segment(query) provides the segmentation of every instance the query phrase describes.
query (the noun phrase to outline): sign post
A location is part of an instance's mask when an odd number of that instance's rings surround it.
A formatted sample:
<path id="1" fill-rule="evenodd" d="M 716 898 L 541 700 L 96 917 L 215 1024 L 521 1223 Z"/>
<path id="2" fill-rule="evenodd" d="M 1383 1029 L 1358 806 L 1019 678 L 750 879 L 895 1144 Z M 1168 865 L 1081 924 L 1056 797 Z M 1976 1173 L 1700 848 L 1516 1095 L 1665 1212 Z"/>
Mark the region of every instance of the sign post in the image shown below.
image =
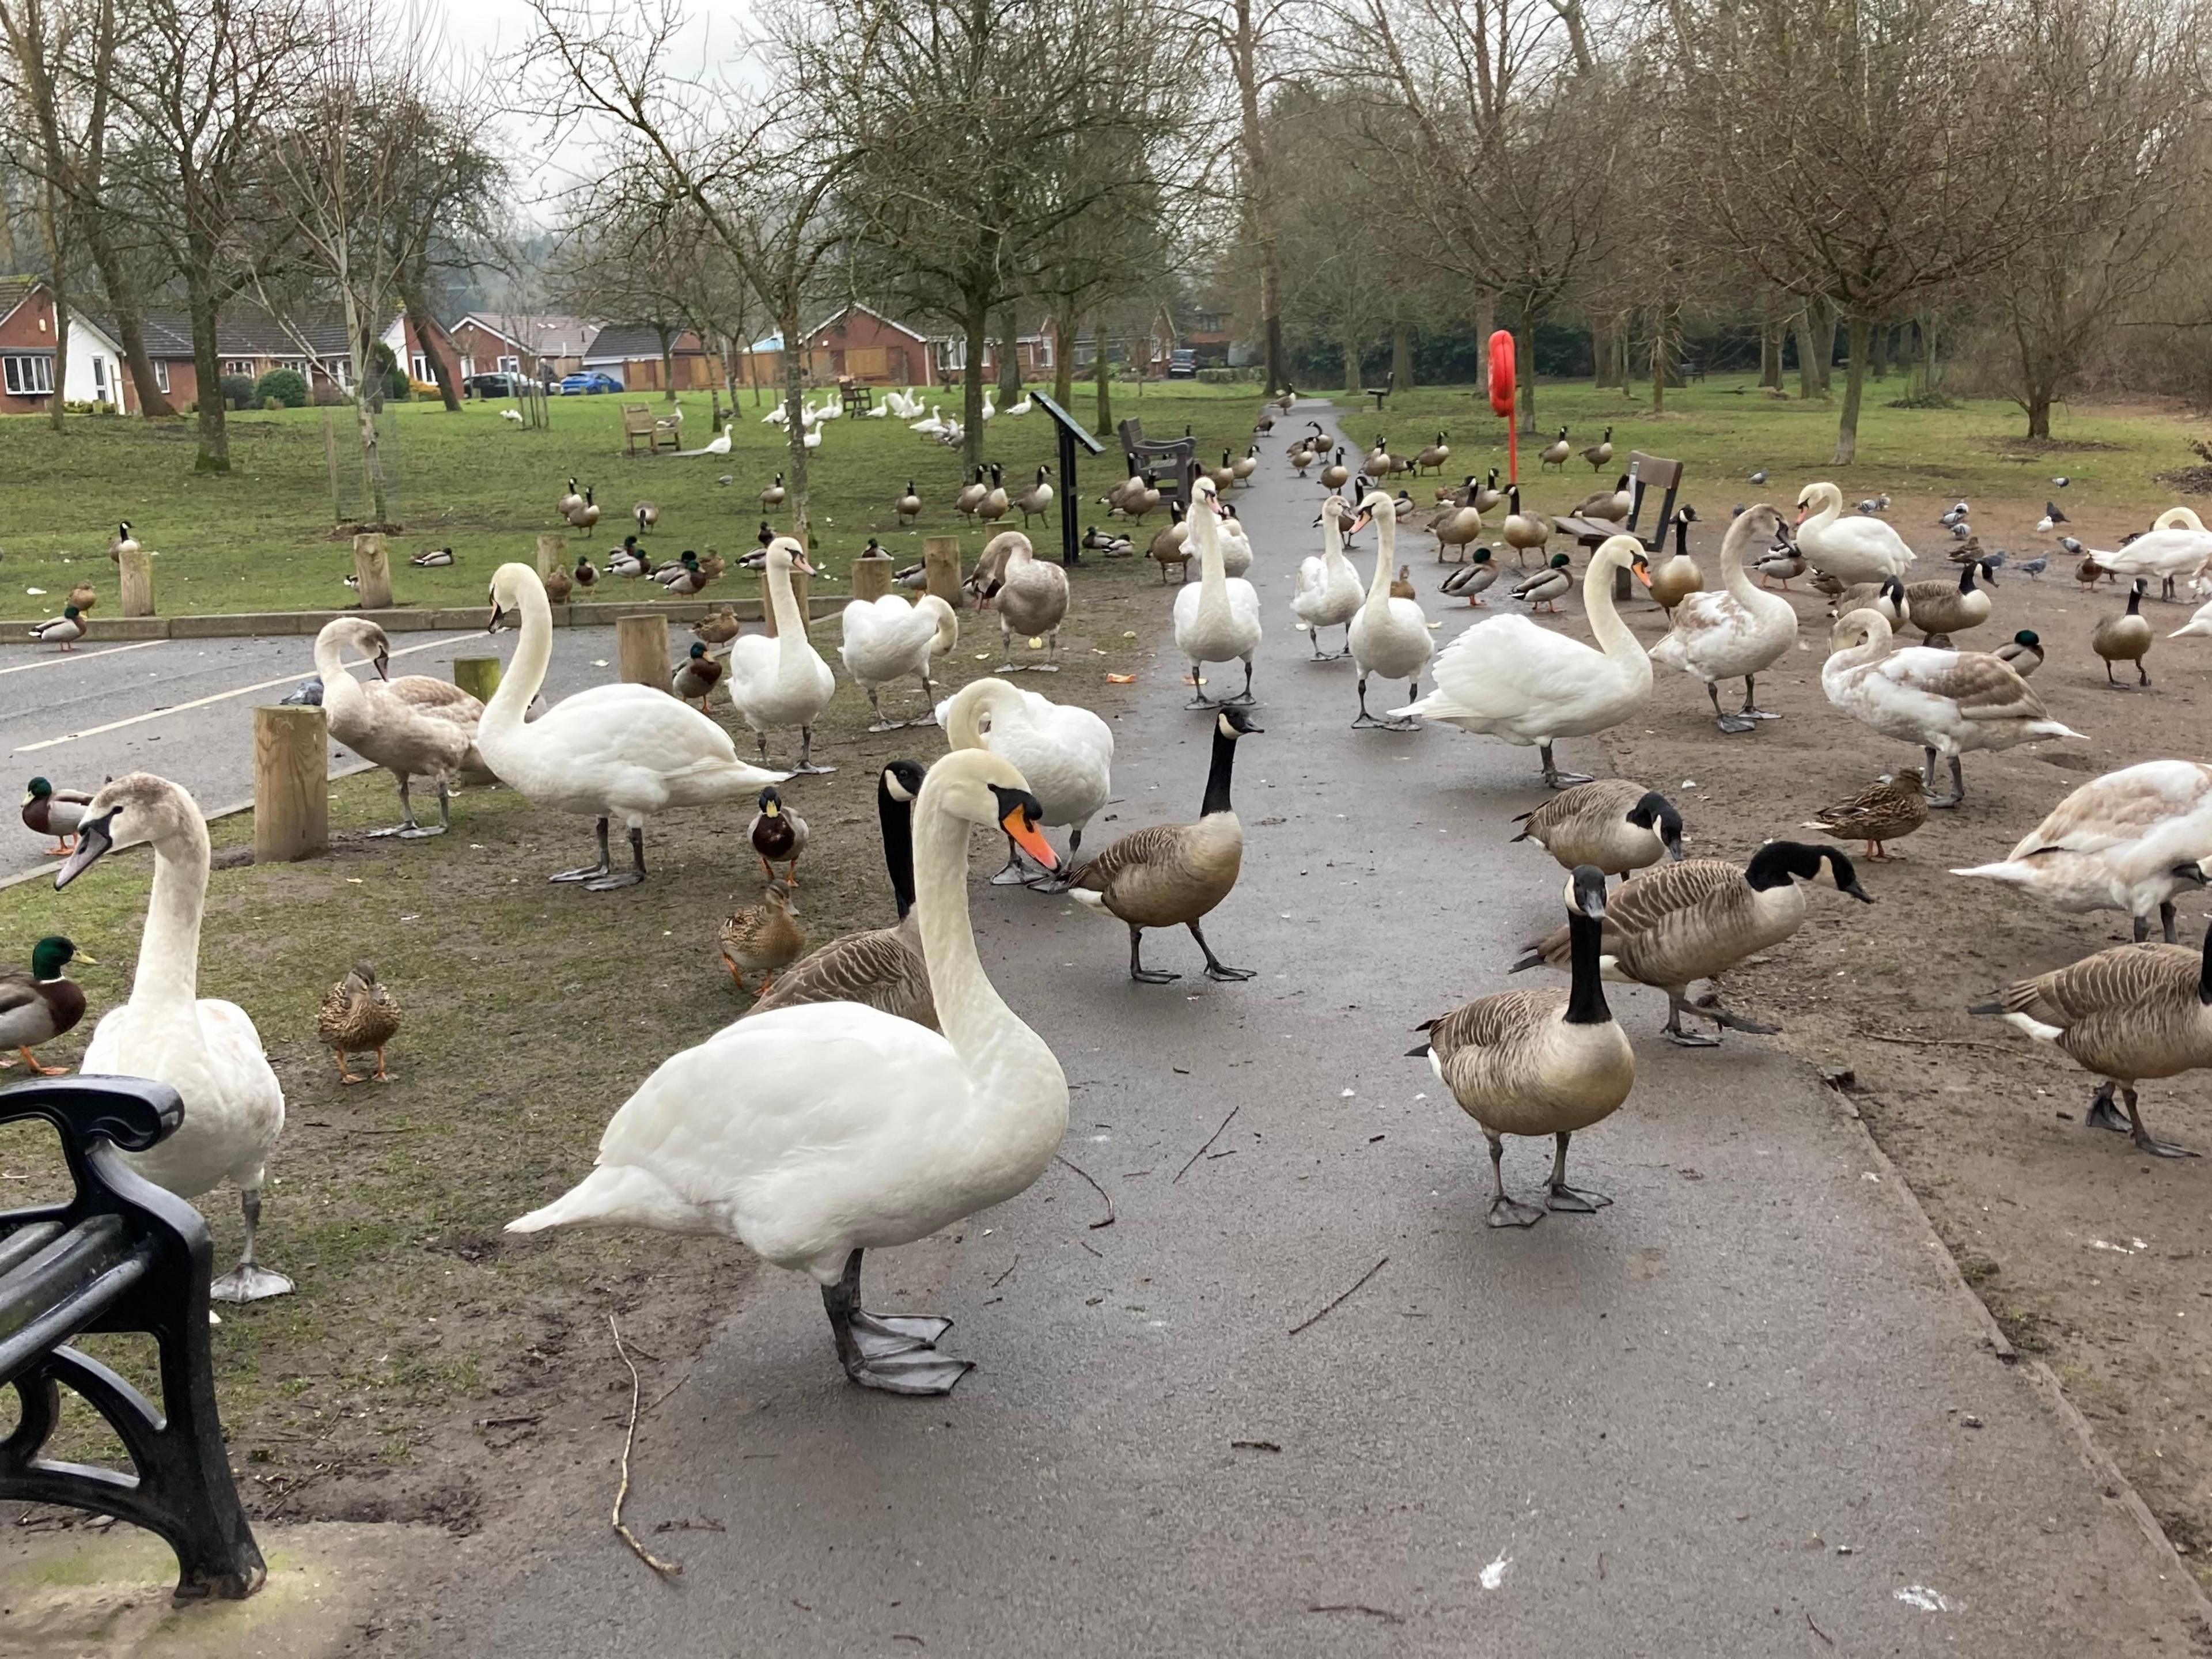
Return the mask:
<path id="1" fill-rule="evenodd" d="M 1103 447 L 1076 418 L 1041 392 L 1031 394 L 1036 404 L 1047 412 L 1057 428 L 1062 538 L 1061 562 L 1065 568 L 1079 564 L 1079 541 L 1077 470 L 1078 444 L 1091 456 L 1103 453 Z"/>
<path id="2" fill-rule="evenodd" d="M 1489 398 L 1493 411 L 1507 422 L 1509 441 L 1509 483 L 1517 486 L 1517 422 L 1516 419 L 1516 352 L 1514 337 L 1510 330 L 1495 331 L 1489 339 Z"/>

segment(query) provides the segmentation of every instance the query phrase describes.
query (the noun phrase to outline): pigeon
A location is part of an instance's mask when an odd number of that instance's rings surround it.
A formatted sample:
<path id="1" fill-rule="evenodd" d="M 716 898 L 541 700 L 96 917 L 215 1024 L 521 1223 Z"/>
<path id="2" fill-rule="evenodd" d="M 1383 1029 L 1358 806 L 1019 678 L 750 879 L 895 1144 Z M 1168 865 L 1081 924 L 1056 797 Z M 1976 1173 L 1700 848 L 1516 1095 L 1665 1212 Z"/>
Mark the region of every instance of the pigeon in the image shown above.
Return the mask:
<path id="1" fill-rule="evenodd" d="M 1964 541 L 1972 534 L 1970 524 L 1963 519 L 1951 522 L 1950 526 L 1951 532 L 1955 539 Z"/>
<path id="2" fill-rule="evenodd" d="M 1757 486 L 1762 486 L 1767 483 L 1769 475 L 1765 469 L 1760 469 L 1749 475 L 1749 482 Z"/>
<path id="3" fill-rule="evenodd" d="M 2046 514 L 2036 526 L 2039 533 L 2050 533 L 2057 525 L 2069 522 L 2066 515 L 2056 506 L 2055 502 L 2046 501 Z"/>
<path id="4" fill-rule="evenodd" d="M 2081 556 L 2086 551 L 2084 544 L 2073 536 L 2068 535 L 2058 538 L 2058 544 L 2069 556 Z"/>
<path id="5" fill-rule="evenodd" d="M 717 482 L 720 486 L 727 487 L 734 482 L 734 475 L 728 473 L 725 473 L 718 476 Z"/>
<path id="6" fill-rule="evenodd" d="M 323 701 L 324 686 L 320 677 L 309 678 L 289 694 L 280 700 L 280 706 L 295 706 L 320 707 Z"/>
<path id="7" fill-rule="evenodd" d="M 2032 580 L 2039 580 L 2040 575 L 2047 569 L 2049 562 L 2048 556 L 2040 556 L 2021 562 L 2016 568 L 2022 574 L 2026 574 Z"/>
<path id="8" fill-rule="evenodd" d="M 1886 493 L 1875 497 L 1856 502 L 1856 510 L 1863 514 L 1877 514 L 1887 510 L 1890 504 L 1891 497 Z"/>
<path id="9" fill-rule="evenodd" d="M 2063 475 L 2052 477 L 2049 482 L 2055 487 L 2062 489 L 2070 486 L 2070 477 Z"/>

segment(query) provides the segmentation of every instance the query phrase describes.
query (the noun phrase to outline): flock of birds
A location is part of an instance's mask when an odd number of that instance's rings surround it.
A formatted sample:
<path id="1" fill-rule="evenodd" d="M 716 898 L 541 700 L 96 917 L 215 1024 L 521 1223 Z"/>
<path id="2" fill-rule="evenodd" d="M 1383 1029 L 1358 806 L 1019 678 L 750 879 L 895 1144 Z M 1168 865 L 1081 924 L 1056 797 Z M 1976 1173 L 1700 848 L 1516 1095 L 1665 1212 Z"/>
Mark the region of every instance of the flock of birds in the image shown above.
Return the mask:
<path id="1" fill-rule="evenodd" d="M 781 787 L 811 771 L 812 727 L 836 690 L 791 584 L 812 567 L 798 542 L 770 532 L 743 563 L 763 573 L 773 631 L 710 617 L 669 686 L 600 685 L 534 710 L 553 650 L 550 584 L 527 564 L 503 564 L 490 578 L 491 624 L 520 628 L 514 659 L 488 704 L 428 677 L 386 678 L 388 642 L 367 617 L 334 620 L 314 646 L 332 737 L 398 778 L 403 838 L 441 833 L 456 774 L 480 765 L 534 805 L 596 822 L 597 859 L 549 878 L 598 892 L 645 881 L 644 827 L 671 807 L 747 804 L 764 893 L 716 930 L 720 964 L 757 999 L 744 1016 L 660 1064 L 611 1119 L 588 1175 L 509 1231 L 591 1224 L 720 1233 L 817 1282 L 841 1365 L 855 1383 L 907 1395 L 948 1393 L 970 1366 L 939 1351 L 946 1320 L 869 1313 L 859 1296 L 864 1253 L 911 1242 L 1024 1190 L 1054 1159 L 1067 1125 L 1068 1085 L 1051 1048 L 994 988 L 971 929 L 966 867 L 975 832 L 1006 840 L 999 883 L 1061 894 L 1127 929 L 1131 979 L 1157 984 L 1177 975 L 1144 960 L 1146 932 L 1187 931 L 1214 981 L 1253 977 L 1218 958 L 1203 926 L 1239 882 L 1245 831 L 1231 801 L 1236 755 L 1250 736 L 1262 618 L 1254 550 L 1223 494 L 1253 483 L 1257 454 L 1192 480 L 1178 565 L 1200 567 L 1174 596 L 1172 635 L 1212 749 L 1197 816 L 1133 831 L 1086 856 L 1083 835 L 1113 793 L 1114 731 L 1094 712 L 1017 686 L 1006 675 L 1057 663 L 1013 659 L 1013 635 L 1057 637 L 1067 578 L 1012 529 L 994 535 L 966 583 L 979 606 L 998 608 L 1008 660 L 939 702 L 931 666 L 957 642 L 960 612 L 939 597 L 852 602 L 841 655 L 884 730 L 935 725 L 947 752 L 881 767 L 875 799 L 896 917 L 807 953 L 793 905 L 811 836 Z M 1874 514 L 1846 515 L 1832 483 L 1805 486 L 1794 526 L 1765 501 L 1733 515 L 1711 591 L 1627 534 L 1603 535 L 1580 580 L 1592 645 L 1517 613 L 1478 621 L 1442 649 L 1396 556 L 1406 501 L 1370 480 L 1397 471 L 1380 442 L 1358 475 L 1334 458 L 1322 474 L 1321 550 L 1290 571 L 1291 618 L 1321 661 L 1352 663 L 1356 726 L 1409 732 L 1428 720 L 1537 749 L 1553 797 L 1516 822 L 1565 870 L 1563 927 L 1529 945 L 1513 969 L 1564 968 L 1567 988 L 1488 995 L 1423 1024 L 1422 1055 L 1486 1136 L 1495 1172 L 1490 1224 L 1515 1227 L 1610 1201 L 1566 1180 L 1571 1137 L 1603 1121 L 1632 1091 L 1636 1056 L 1605 1000 L 1609 981 L 1663 990 L 1671 1042 L 1705 1048 L 1721 1041 L 1683 1022 L 1765 1031 L 1720 1000 L 1719 977 L 1799 930 L 1814 878 L 1872 902 L 1840 849 L 1777 839 L 1742 863 L 1685 857 L 1682 814 L 1658 790 L 1560 771 L 1553 744 L 1611 729 L 1650 702 L 1655 661 L 1702 682 L 1726 737 L 1758 729 L 1757 678 L 1797 643 L 1796 610 L 1761 584 L 1813 572 L 1837 601 L 1823 690 L 1843 714 L 1923 751 L 1923 762 L 1814 819 L 1831 839 L 1865 842 L 1869 857 L 1963 798 L 1962 754 L 2080 734 L 2050 716 L 2027 680 L 2041 657 L 1960 651 L 1932 643 L 1987 621 L 1989 559 L 1964 563 L 1958 581 L 1905 582 L 1913 550 Z M 2158 1156 L 2191 1156 L 2145 1129 L 2136 1085 L 2212 1064 L 2212 955 L 2175 945 L 2173 897 L 2203 884 L 2212 849 L 2212 765 L 2171 759 L 2123 769 L 2077 788 L 2002 861 L 1958 872 L 2009 884 L 2067 910 L 2125 910 L 2140 941 L 2014 985 L 1987 1006 L 2099 1077 L 2091 1118 Z M 256 1259 L 262 1182 L 283 1122 L 283 1097 L 249 1018 L 195 989 L 209 861 L 206 827 L 189 793 L 137 773 L 84 795 L 33 780 L 22 817 L 65 854 L 59 889 L 121 842 L 150 842 L 155 874 L 131 999 L 100 1018 L 84 1066 L 169 1080 L 186 1101 L 183 1127 L 133 1164 L 182 1196 L 235 1184 L 247 1224 L 243 1257 L 216 1292 L 242 1301 L 292 1288 Z M 86 1012 L 60 935 L 36 946 L 30 974 L 0 981 L 0 1036 L 28 1057 Z M 349 1054 L 374 1053 L 379 1081 L 399 1008 L 365 963 L 331 988 L 318 1026 L 349 1083 Z M 1534 518 L 1470 477 L 1430 522 L 1456 573 L 1496 564 L 1480 517 Z M 1539 1204 L 1510 1196 L 1501 1170 L 1505 1136 L 1550 1136 L 1555 1152 Z M 2212 537 L 2185 562 L 2153 532 L 2118 551 L 2115 574 L 2203 579 Z M 1668 635 L 1647 653 L 1613 597 L 1618 572 L 1642 578 L 1668 610 Z M 1138 521 L 1159 505 L 1158 483 L 1134 466 L 1106 504 Z M 755 765 L 703 708 L 718 682 L 757 740 Z M 1572 586 L 1559 554 L 1517 589 L 1532 610 Z M 920 680 L 926 714 L 891 721 L 879 693 L 908 676 Z M 438 787 L 439 825 L 416 823 L 407 789 L 420 776 Z M 1377 717 L 1366 701 L 1370 679 L 1407 683 L 1408 702 Z M 1290 447 L 1301 477 L 1322 459 L 1316 422 Z M 1372 525 L 1376 563 L 1363 582 L 1346 546 Z M 1616 490 L 1582 506 L 1607 523 L 1630 517 Z M 769 769 L 769 738 L 796 733 L 796 763 Z M 1242 666 L 1242 684 L 1210 696 L 1208 670 Z M 610 834 L 626 830 L 629 867 L 614 868 Z M 1743 706 L 1723 709 L 1718 685 L 1741 678 Z M 1420 462 L 1441 471 L 1449 454 L 1442 434 Z M 1478 609 L 1488 583 L 1453 589 Z M 1607 465 L 1611 434 L 1584 457 Z M 1896 648 L 1906 626 L 1931 643 Z"/>

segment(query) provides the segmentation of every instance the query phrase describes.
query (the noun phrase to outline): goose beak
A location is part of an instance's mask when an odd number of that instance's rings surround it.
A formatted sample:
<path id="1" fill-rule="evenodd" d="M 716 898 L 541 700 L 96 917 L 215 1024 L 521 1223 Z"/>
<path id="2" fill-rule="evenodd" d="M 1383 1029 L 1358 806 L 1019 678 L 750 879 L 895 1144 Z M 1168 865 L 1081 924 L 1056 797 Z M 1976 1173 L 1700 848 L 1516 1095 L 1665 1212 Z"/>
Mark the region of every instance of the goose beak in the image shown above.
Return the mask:
<path id="1" fill-rule="evenodd" d="M 77 846 L 55 876 L 55 889 L 59 891 L 111 849 L 113 844 L 110 830 L 120 807 L 114 807 L 99 818 L 86 820 L 79 825 Z"/>
<path id="2" fill-rule="evenodd" d="M 1048 842 L 1030 820 L 1025 804 L 1017 800 L 1001 820 L 1001 827 L 1018 846 L 1048 872 L 1057 872 L 1062 861 Z"/>

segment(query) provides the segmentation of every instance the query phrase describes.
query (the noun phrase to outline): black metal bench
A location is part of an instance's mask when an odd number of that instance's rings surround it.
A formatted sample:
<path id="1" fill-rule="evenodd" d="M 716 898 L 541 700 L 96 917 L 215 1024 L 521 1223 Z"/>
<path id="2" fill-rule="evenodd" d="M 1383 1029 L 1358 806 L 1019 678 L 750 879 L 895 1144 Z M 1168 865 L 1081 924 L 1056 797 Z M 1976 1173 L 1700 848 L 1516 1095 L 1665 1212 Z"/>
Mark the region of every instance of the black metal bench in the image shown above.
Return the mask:
<path id="1" fill-rule="evenodd" d="M 66 1204 L 0 1212 L 0 1384 L 13 1384 L 20 1401 L 18 1425 L 0 1444 L 0 1498 L 73 1506 L 112 1516 L 156 1533 L 172 1546 L 180 1565 L 176 1599 L 245 1598 L 261 1586 L 266 1571 L 232 1480 L 214 1394 L 209 1334 L 211 1243 L 205 1223 L 194 1206 L 133 1173 L 120 1153 L 149 1149 L 183 1121 L 183 1103 L 169 1085 L 132 1077 L 76 1077 L 30 1082 L 0 1091 L 0 1123 L 42 1117 L 58 1129 L 76 1193 Z M 134 1473 L 52 1461 L 40 1455 L 58 1422 L 60 1385 L 66 1384 L 103 1417 L 131 1455 Z M 66 1345 L 83 1333 L 148 1333 L 158 1343 L 161 1402 L 158 1408 L 112 1369 Z"/>
<path id="2" fill-rule="evenodd" d="M 1386 400 L 1395 389 L 1395 369 L 1387 372 L 1380 386 L 1363 386 L 1360 395 L 1372 397 L 1376 401 L 1376 412 L 1379 416 L 1383 412 Z"/>
<path id="3" fill-rule="evenodd" d="M 1131 472 L 1151 471 L 1164 503 L 1177 504 L 1188 511 L 1193 499 L 1192 487 L 1199 470 L 1194 438 L 1188 434 L 1172 441 L 1149 441 L 1145 438 L 1140 418 L 1128 418 L 1119 422 L 1118 432 Z"/>

